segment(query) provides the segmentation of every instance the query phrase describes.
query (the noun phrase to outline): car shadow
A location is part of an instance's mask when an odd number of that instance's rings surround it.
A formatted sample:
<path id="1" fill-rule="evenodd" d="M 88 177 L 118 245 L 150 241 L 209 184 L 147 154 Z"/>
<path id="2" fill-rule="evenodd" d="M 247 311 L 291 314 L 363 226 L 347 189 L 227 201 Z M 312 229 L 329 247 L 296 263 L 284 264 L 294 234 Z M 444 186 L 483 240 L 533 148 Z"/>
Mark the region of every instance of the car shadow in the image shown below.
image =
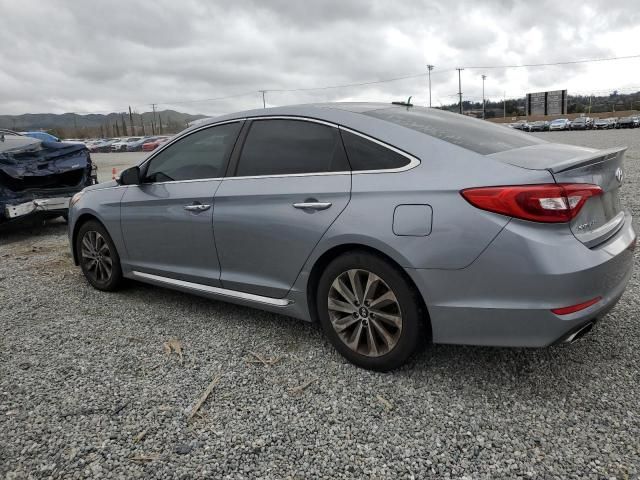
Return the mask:
<path id="1" fill-rule="evenodd" d="M 188 305 L 190 311 L 206 318 L 199 328 L 208 329 L 210 322 L 233 322 L 233 327 L 246 329 L 248 335 L 261 337 L 270 330 L 279 330 L 282 334 L 275 337 L 266 334 L 271 349 L 278 349 L 287 346 L 293 351 L 306 351 L 317 349 L 320 356 L 327 356 L 326 361 L 342 363 L 346 369 L 355 368 L 354 374 L 369 374 L 388 379 L 394 376 L 406 377 L 422 388 L 440 388 L 446 385 L 448 389 L 464 391 L 471 389 L 486 391 L 489 396 L 512 391 L 524 401 L 535 399 L 561 398 L 588 387 L 593 382 L 597 382 L 594 372 L 600 369 L 612 368 L 620 359 L 620 355 L 606 350 L 605 336 L 610 336 L 615 327 L 607 324 L 607 317 L 590 334 L 570 345 L 564 344 L 538 348 L 507 348 L 428 344 L 411 358 L 405 366 L 389 373 L 364 372 L 351 365 L 336 352 L 323 335 L 318 324 L 306 322 L 282 315 L 238 305 L 132 281 L 124 293 L 135 301 L 139 299 L 146 302 L 180 304 Z"/>
<path id="2" fill-rule="evenodd" d="M 66 221 L 60 217 L 54 218 L 48 218 L 37 215 L 31 215 L 26 217 L 13 220 L 0 224 L 0 245 L 3 245 L 23 240 L 27 238 L 60 234 L 66 233 L 67 227 Z"/>

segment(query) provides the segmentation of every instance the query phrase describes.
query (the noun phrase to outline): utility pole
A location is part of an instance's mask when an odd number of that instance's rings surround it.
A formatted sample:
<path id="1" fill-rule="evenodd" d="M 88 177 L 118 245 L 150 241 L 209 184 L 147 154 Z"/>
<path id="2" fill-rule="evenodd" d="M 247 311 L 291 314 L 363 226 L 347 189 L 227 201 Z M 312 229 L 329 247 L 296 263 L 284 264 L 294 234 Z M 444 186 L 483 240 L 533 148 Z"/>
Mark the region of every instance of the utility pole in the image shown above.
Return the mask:
<path id="1" fill-rule="evenodd" d="M 482 91 L 483 103 L 482 114 L 482 118 L 485 119 L 486 110 L 485 105 L 486 105 L 485 100 L 485 81 L 487 77 L 485 74 L 481 75 L 482 79 Z"/>
<path id="2" fill-rule="evenodd" d="M 155 119 L 156 112 L 155 108 L 156 104 L 152 104 L 153 117 L 152 118 L 152 135 L 155 135 L 155 125 L 156 117 Z"/>
<path id="3" fill-rule="evenodd" d="M 264 108 L 266 108 L 266 103 L 265 96 L 266 90 L 260 90 L 258 91 L 262 93 L 263 107 Z"/>
<path id="4" fill-rule="evenodd" d="M 459 99 L 459 113 L 462 114 L 463 112 L 462 98 L 461 83 L 461 71 L 465 69 L 463 68 L 456 68 L 457 71 L 458 69 L 459 83 L 459 93 L 458 91 Z"/>
<path id="5" fill-rule="evenodd" d="M 503 117 L 506 118 L 506 92 L 507 91 L 503 92 Z"/>
<path id="6" fill-rule="evenodd" d="M 159 134 L 162 135 L 162 122 L 160 113 L 158 113 L 158 120 Z"/>
<path id="7" fill-rule="evenodd" d="M 431 64 L 427 65 L 428 69 L 428 74 L 429 94 L 429 107 L 432 107 L 432 103 L 431 86 L 431 72 L 434 68 L 434 65 L 429 65 Z"/>
<path id="8" fill-rule="evenodd" d="M 130 105 L 129 108 L 129 114 L 131 130 L 132 135 L 135 135 L 135 128 L 133 120 L 132 111 Z"/>

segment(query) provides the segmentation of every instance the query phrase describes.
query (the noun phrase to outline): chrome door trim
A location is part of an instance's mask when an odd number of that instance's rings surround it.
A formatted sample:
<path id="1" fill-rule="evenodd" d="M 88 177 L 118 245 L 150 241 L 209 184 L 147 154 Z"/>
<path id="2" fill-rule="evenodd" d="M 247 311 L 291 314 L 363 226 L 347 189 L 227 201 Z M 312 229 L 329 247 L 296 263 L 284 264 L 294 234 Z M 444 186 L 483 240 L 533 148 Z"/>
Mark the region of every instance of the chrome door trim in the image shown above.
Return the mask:
<path id="1" fill-rule="evenodd" d="M 250 302 L 259 303 L 280 307 L 284 307 L 293 303 L 293 301 L 288 299 L 279 299 L 237 291 L 190 282 L 161 276 L 137 271 L 133 270 L 131 274 L 135 277 L 189 289 L 195 291 L 203 292 Z"/>
<path id="2" fill-rule="evenodd" d="M 351 172 L 354 174 L 383 173 L 388 173 L 403 172 L 414 168 L 421 163 L 420 159 L 401 150 L 393 146 L 362 133 L 343 126 L 338 126 L 339 129 L 356 135 L 390 150 L 408 159 L 409 163 L 402 167 L 391 169 L 356 170 Z"/>
<path id="3" fill-rule="evenodd" d="M 213 127 L 226 124 L 233 123 L 241 122 L 246 120 L 246 118 L 237 118 L 239 119 L 227 120 L 222 121 L 215 123 L 209 123 L 198 127 L 191 130 L 186 130 L 182 135 L 178 135 L 169 142 L 167 142 L 162 146 L 157 148 L 146 158 L 142 162 L 138 164 L 138 167 L 142 167 L 156 156 L 165 149 L 179 140 L 194 133 Z"/>
<path id="4" fill-rule="evenodd" d="M 269 116 L 247 117 L 242 120 L 254 121 L 280 119 L 285 120 L 295 120 L 304 121 L 321 124 L 357 135 L 367 140 L 377 144 L 407 158 L 410 162 L 402 167 L 391 169 L 358 170 L 354 171 L 320 172 L 292 174 L 278 174 L 266 175 L 244 176 L 227 176 L 224 180 L 270 178 L 294 177 L 332 175 L 357 174 L 388 173 L 394 173 L 403 172 L 414 168 L 421 163 L 420 159 L 391 145 L 347 127 L 327 121 L 309 117 L 290 115 L 278 115 L 276 116 Z"/>

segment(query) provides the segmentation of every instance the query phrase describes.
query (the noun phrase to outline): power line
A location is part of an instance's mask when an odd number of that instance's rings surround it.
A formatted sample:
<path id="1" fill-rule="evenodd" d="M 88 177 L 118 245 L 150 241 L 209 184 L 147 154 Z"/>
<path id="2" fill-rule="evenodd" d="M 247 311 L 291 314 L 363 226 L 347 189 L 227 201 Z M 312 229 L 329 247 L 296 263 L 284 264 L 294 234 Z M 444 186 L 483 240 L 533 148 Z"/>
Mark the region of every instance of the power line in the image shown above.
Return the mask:
<path id="1" fill-rule="evenodd" d="M 631 59 L 640 58 L 640 54 L 634 55 L 602 58 L 567 61 L 545 63 L 523 64 L 505 65 L 483 66 L 466 66 L 467 69 L 489 69 L 512 68 L 525 68 L 532 67 L 553 66 L 600 62 L 613 61 Z"/>
<path id="2" fill-rule="evenodd" d="M 426 72 L 390 78 L 351 83 L 314 87 L 309 87 L 286 89 L 264 89 L 248 91 L 236 94 L 211 98 L 173 101 L 168 101 L 149 103 L 139 105 L 137 107 L 157 105 L 173 105 L 202 103 L 218 101 L 263 93 L 289 93 L 311 91 L 316 91 L 373 85 L 411 79 L 426 77 L 433 75 L 456 71 L 460 72 L 460 69 L 494 69 L 517 68 L 526 68 L 580 64 L 613 61 L 635 59 L 640 58 L 640 54 L 633 55 L 566 61 L 539 63 L 477 66 L 477 65 L 440 69 L 434 72 L 430 69 Z M 99 113 L 97 112 L 71 112 L 81 114 Z M 104 109 L 102 112 L 112 113 Z M 122 111 L 127 110 L 123 107 Z"/>

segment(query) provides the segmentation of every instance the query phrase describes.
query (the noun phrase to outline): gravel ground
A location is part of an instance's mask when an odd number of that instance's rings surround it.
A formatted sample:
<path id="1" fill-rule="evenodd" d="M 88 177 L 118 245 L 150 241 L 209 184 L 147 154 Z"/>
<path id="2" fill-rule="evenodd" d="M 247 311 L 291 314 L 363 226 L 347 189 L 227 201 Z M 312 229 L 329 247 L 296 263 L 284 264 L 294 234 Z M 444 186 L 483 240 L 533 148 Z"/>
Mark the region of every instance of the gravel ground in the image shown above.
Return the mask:
<path id="1" fill-rule="evenodd" d="M 614 310 L 585 338 L 574 344 L 541 349 L 503 349 L 432 345 L 403 369 L 386 375 L 351 367 L 332 349 L 317 327 L 276 315 L 134 283 L 120 293 L 108 294 L 91 289 L 69 259 L 64 223 L 53 221 L 42 227 L 19 226 L 0 233 L 0 474 L 6 478 L 401 478 L 637 478 L 640 471 L 640 330 L 640 288 L 638 264 L 628 290 Z M 549 139 L 599 147 L 629 144 L 625 203 L 640 219 L 640 130 L 624 131 L 543 133 Z M 197 415 L 188 420 L 190 410 L 211 381 L 219 375 L 219 381 Z M 180 339 L 183 356 L 163 353 L 163 342 Z"/>

